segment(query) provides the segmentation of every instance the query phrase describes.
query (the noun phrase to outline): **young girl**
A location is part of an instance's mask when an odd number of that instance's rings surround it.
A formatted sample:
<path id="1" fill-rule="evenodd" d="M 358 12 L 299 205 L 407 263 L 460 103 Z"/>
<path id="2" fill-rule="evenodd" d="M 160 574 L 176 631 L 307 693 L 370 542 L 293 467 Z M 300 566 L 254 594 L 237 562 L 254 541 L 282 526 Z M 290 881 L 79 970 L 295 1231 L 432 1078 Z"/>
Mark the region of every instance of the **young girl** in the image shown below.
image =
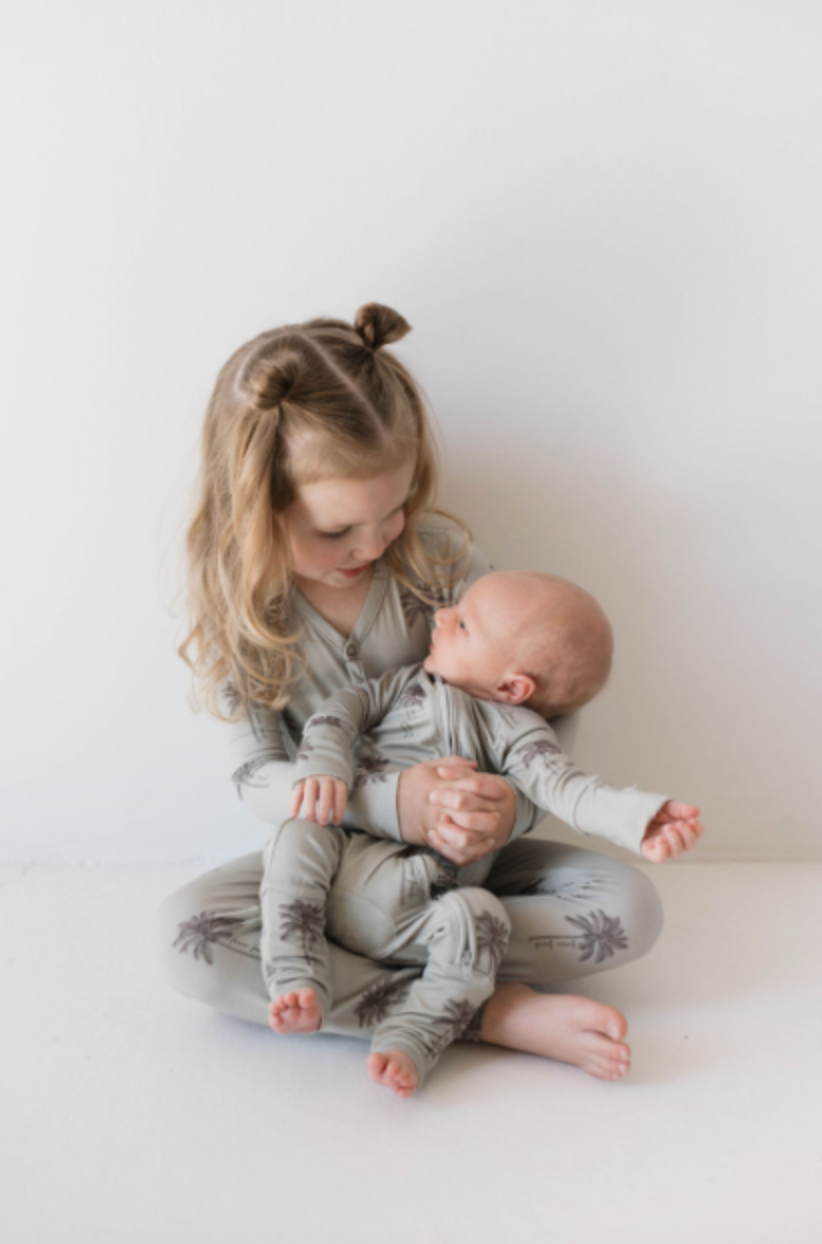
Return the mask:
<path id="1" fill-rule="evenodd" d="M 225 721 L 237 794 L 261 820 L 274 825 L 289 817 L 294 762 L 305 722 L 334 690 L 425 659 L 434 607 L 451 605 L 490 567 L 461 524 L 434 508 L 437 474 L 433 441 L 418 386 L 387 346 L 410 331 L 401 315 L 373 303 L 359 310 L 353 325 L 323 318 L 266 332 L 236 351 L 219 374 L 204 422 L 199 500 L 188 535 L 190 632 L 180 650 L 192 666 L 198 700 Z M 484 885 L 503 900 L 513 930 L 494 993 L 464 1036 L 576 1064 L 594 1076 L 615 1080 L 628 1070 L 627 1022 L 618 1011 L 582 997 L 538 994 L 529 985 L 547 986 L 631 961 L 652 948 L 663 920 L 655 889 L 635 868 L 589 851 L 524 837 L 538 819 L 537 809 L 500 776 L 473 773 L 471 764 L 453 755 L 363 784 L 350 798 L 343 824 L 414 845 L 429 844 L 460 867 L 499 850 Z M 157 931 L 168 979 L 177 990 L 237 1016 L 267 1025 L 270 1002 L 259 963 L 261 850 L 215 869 L 169 896 L 158 914 Z M 332 1008 L 323 1030 L 367 1038 L 421 969 L 390 969 L 331 945 Z M 673 834 L 658 849 L 676 856 L 687 844 Z"/>

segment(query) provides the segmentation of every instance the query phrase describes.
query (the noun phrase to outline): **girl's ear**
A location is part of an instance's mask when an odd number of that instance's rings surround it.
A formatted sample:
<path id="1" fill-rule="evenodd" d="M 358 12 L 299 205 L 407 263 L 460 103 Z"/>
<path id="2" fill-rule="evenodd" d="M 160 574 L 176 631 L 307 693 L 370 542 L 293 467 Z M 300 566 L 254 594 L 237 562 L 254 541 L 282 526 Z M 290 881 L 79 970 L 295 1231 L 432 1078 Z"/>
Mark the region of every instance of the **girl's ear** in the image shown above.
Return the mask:
<path id="1" fill-rule="evenodd" d="M 494 689 L 493 699 L 502 702 L 515 705 L 524 703 L 533 695 L 536 689 L 536 683 L 532 677 L 522 674 L 506 674 Z"/>

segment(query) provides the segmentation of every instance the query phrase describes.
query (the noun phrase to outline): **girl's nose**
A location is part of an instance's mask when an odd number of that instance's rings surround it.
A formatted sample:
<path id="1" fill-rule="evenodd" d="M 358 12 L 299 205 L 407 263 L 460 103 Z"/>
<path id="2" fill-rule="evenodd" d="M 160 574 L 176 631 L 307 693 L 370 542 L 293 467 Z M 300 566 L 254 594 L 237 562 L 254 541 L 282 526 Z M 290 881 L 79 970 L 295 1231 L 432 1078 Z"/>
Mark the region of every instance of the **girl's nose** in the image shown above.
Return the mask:
<path id="1" fill-rule="evenodd" d="M 376 560 L 382 556 L 386 546 L 386 542 L 383 538 L 381 532 L 375 532 L 373 535 L 363 538 L 363 544 L 356 549 L 356 556 L 362 558 L 363 562 Z"/>

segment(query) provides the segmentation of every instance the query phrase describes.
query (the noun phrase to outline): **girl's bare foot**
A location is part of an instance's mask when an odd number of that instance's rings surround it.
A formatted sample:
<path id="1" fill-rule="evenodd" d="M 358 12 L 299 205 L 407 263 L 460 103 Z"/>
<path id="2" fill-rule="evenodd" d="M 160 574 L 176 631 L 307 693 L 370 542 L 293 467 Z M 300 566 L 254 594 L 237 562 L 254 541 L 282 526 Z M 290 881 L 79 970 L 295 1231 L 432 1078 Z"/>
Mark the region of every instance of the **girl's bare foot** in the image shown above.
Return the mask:
<path id="1" fill-rule="evenodd" d="M 305 988 L 298 991 L 286 993 L 276 998 L 271 1002 L 269 1014 L 271 1027 L 275 1032 L 283 1034 L 298 1033 L 312 1033 L 320 1027 L 322 1019 L 322 1011 L 320 1002 L 314 990 L 310 988 Z"/>
<path id="2" fill-rule="evenodd" d="M 368 1071 L 373 1080 L 390 1088 L 398 1095 L 403 1098 L 411 1096 L 418 1086 L 418 1073 L 411 1059 L 401 1051 L 390 1050 L 371 1053 L 368 1058 Z"/>
<path id="3" fill-rule="evenodd" d="M 630 1068 L 630 1049 L 624 1041 L 628 1026 L 625 1017 L 615 1009 L 583 997 L 557 994 L 545 995 L 537 993 L 525 984 L 498 984 L 484 1012 L 480 1035 L 482 1041 L 536 1054 L 575 1065 L 598 1079 L 620 1080 Z"/>

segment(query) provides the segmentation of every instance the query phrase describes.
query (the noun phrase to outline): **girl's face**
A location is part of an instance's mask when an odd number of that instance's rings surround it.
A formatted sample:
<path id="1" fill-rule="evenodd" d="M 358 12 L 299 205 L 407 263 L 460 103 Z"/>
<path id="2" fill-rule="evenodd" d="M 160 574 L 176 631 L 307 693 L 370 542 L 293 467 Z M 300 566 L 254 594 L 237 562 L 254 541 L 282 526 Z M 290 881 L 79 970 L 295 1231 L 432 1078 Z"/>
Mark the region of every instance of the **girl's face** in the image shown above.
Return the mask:
<path id="1" fill-rule="evenodd" d="M 291 546 L 295 579 L 311 581 L 342 590 L 356 586 L 371 565 L 402 532 L 405 521 L 404 507 L 409 494 L 415 463 L 411 462 L 399 469 L 369 479 L 335 478 L 310 483 L 300 489 L 296 499 L 283 515 Z"/>

